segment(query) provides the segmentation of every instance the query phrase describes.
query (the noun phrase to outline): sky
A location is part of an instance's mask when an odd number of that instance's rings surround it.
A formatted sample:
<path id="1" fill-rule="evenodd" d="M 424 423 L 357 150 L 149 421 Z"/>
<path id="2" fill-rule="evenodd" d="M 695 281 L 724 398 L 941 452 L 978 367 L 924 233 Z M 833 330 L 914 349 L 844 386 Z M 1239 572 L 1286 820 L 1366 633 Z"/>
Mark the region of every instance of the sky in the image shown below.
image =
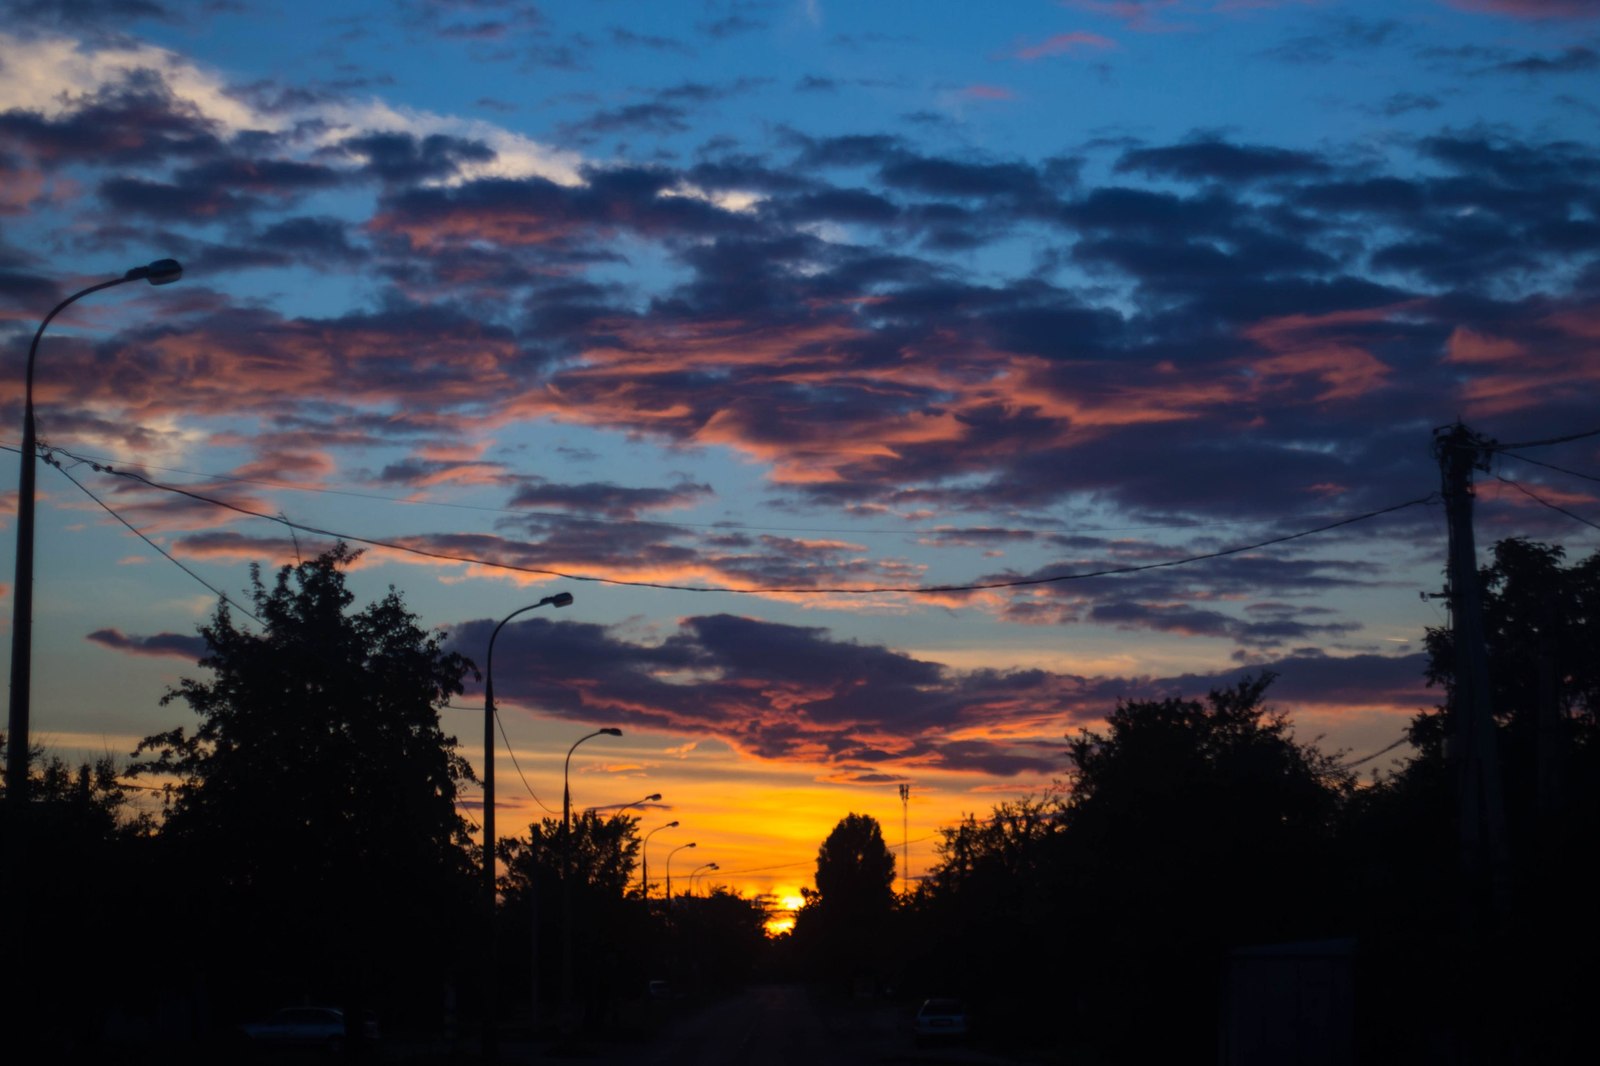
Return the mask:
<path id="1" fill-rule="evenodd" d="M 68 756 L 127 755 L 140 737 L 194 721 L 161 695 L 195 666 L 219 591 L 242 600 L 252 562 L 270 569 L 348 538 L 368 549 L 350 579 L 361 603 L 397 586 L 420 619 L 480 664 L 496 621 L 559 590 L 576 603 L 519 616 L 496 643 L 498 820 L 503 835 L 558 805 L 569 744 L 605 725 L 572 759 L 574 805 L 606 807 L 662 793 L 639 811 L 652 858 L 682 877 L 713 861 L 712 883 L 789 898 L 811 878 L 817 845 L 846 812 L 871 813 L 923 872 L 941 825 L 1068 782 L 1066 740 L 1126 699 L 1192 695 L 1265 669 L 1298 737 L 1358 758 L 1398 741 L 1408 718 L 1439 698 L 1423 682 L 1425 628 L 1443 624 L 1444 523 L 1431 435 L 1457 418 L 1503 442 L 1541 439 L 1600 426 L 1600 5 L 1586 0 L 1093 0 L 845 4 L 828 0 L 303 2 L 0 1 L 0 391 L 1 555 L 12 556 L 23 367 L 33 330 L 58 299 L 159 257 L 184 263 L 176 285 L 127 284 L 86 298 L 50 325 L 37 364 L 38 431 L 61 468 L 41 467 L 33 677 L 33 738 Z M 1594 551 L 1600 454 L 1591 440 L 1529 450 L 1479 477 L 1478 542 L 1520 535 Z M 474 683 L 444 718 L 475 766 L 482 760 L 482 687 Z"/>

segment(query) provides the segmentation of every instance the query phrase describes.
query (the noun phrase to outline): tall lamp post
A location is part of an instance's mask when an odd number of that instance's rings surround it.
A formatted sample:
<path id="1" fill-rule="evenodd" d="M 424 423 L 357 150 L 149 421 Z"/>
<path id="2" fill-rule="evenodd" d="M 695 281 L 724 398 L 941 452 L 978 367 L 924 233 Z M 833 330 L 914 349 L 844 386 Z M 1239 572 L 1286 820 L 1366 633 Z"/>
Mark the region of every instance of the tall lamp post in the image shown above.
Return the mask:
<path id="1" fill-rule="evenodd" d="M 494 742 L 495 710 L 493 675 L 493 659 L 495 642 L 502 628 L 518 615 L 547 605 L 557 608 L 566 607 L 575 601 L 572 594 L 563 591 L 512 612 L 497 624 L 489 640 L 485 671 L 485 698 L 483 786 L 484 790 L 483 870 L 486 913 L 486 950 L 484 968 L 484 1005 L 482 1045 L 484 1059 L 493 1061 L 497 1052 L 497 1034 L 495 1028 L 496 979 L 494 926 L 495 882 L 495 838 Z M 531 891 L 530 898 L 537 898 Z"/>
<path id="2" fill-rule="evenodd" d="M 660 826 L 646 834 L 643 840 L 641 850 L 642 876 L 642 895 L 647 901 L 649 897 L 648 876 L 648 844 L 651 836 L 664 829 L 679 827 L 680 822 L 674 820 Z"/>
<path id="3" fill-rule="evenodd" d="M 691 849 L 697 846 L 695 842 L 691 842 L 680 846 L 669 853 L 666 863 L 666 896 L 668 913 L 670 914 L 672 898 L 671 893 L 670 862 L 673 855 L 678 851 L 686 849 Z"/>
<path id="4" fill-rule="evenodd" d="M 11 803 L 18 806 L 28 800 L 28 768 L 31 677 L 31 620 L 33 593 L 36 463 L 36 430 L 33 394 L 36 356 L 41 338 L 51 321 L 68 306 L 91 293 L 133 281 L 146 279 L 152 286 L 173 283 L 182 277 L 182 268 L 177 260 L 163 259 L 127 270 L 123 276 L 88 286 L 58 303 L 42 321 L 31 342 L 26 367 L 23 428 L 17 510 L 7 762 L 4 776 Z"/>
<path id="5" fill-rule="evenodd" d="M 563 945 L 562 998 L 562 1028 L 570 1025 L 572 976 L 571 863 L 570 815 L 571 809 L 570 786 L 570 764 L 572 755 L 578 746 L 588 740 L 601 735 L 620 737 L 623 733 L 618 727 L 604 727 L 582 737 L 573 743 L 566 756 L 563 774 L 563 835 L 562 902 L 563 908 L 562 937 Z"/>

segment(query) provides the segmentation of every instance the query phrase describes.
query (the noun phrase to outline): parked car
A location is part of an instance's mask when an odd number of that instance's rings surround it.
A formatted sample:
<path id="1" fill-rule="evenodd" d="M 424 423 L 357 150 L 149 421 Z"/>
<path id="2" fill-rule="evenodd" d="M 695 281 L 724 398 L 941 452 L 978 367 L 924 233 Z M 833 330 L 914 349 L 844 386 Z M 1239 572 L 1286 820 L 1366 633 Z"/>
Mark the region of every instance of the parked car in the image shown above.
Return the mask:
<path id="1" fill-rule="evenodd" d="M 919 1046 L 936 1041 L 956 1041 L 968 1036 L 968 1018 L 964 1004 L 958 999 L 937 997 L 925 1000 L 916 1014 L 913 1026 L 914 1042 Z"/>
<path id="2" fill-rule="evenodd" d="M 292 1007 L 279 1010 L 264 1021 L 243 1024 L 240 1028 L 243 1034 L 250 1042 L 261 1046 L 315 1048 L 337 1050 L 343 1047 L 347 1034 L 346 1018 L 342 1010 L 329 1007 Z M 376 1040 L 378 1035 L 376 1019 L 369 1015 L 362 1022 L 362 1036 L 368 1040 Z"/>

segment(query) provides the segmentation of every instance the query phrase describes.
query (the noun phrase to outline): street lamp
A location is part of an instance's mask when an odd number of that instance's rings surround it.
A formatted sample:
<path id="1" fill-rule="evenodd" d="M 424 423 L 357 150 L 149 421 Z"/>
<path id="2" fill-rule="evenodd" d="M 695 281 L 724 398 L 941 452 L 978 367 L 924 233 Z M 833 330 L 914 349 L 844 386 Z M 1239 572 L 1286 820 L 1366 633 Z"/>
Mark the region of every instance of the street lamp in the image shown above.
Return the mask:
<path id="1" fill-rule="evenodd" d="M 655 802 L 659 802 L 662 798 L 661 794 L 655 793 L 623 805 L 612 810 L 612 817 L 618 817 L 629 808 L 641 806 L 646 803 Z"/>
<path id="2" fill-rule="evenodd" d="M 691 872 L 690 879 L 690 893 L 692 897 L 695 893 L 695 879 L 705 871 L 716 871 L 720 869 L 717 863 L 713 862 L 709 862 L 701 865 Z"/>
<path id="3" fill-rule="evenodd" d="M 563 774 L 563 842 L 562 903 L 563 907 L 562 938 L 563 942 L 562 1023 L 564 1030 L 570 1024 L 572 971 L 571 866 L 570 813 L 571 807 L 569 782 L 571 756 L 578 746 L 588 740 L 601 735 L 620 737 L 623 733 L 618 727 L 604 727 L 582 737 L 573 743 L 566 756 Z"/>
<path id="4" fill-rule="evenodd" d="M 619 728 L 611 727 L 605 727 L 579 738 L 569 749 L 564 766 L 563 785 L 563 837 L 570 833 L 570 797 L 569 778 L 571 757 L 576 748 L 584 742 L 597 736 L 604 735 L 618 737 L 622 736 L 622 732 Z"/>
<path id="5" fill-rule="evenodd" d="M 27 800 L 31 674 L 31 631 L 33 594 L 36 458 L 37 443 L 33 391 L 36 355 L 41 338 L 51 321 L 66 308 L 88 294 L 136 280 L 146 280 L 152 285 L 166 285 L 182 277 L 182 268 L 177 260 L 163 259 L 127 270 L 122 277 L 104 281 L 78 291 L 57 304 L 42 321 L 31 342 L 26 368 L 23 427 L 17 511 L 8 738 L 8 749 L 5 779 L 11 803 L 18 806 Z"/>
<path id="6" fill-rule="evenodd" d="M 670 852 L 667 860 L 666 871 L 666 895 L 668 910 L 670 912 L 672 899 L 671 894 L 670 863 L 672 857 L 677 851 L 696 847 L 694 841 L 677 847 Z"/>
<path id="7" fill-rule="evenodd" d="M 494 1023 L 495 1001 L 495 943 L 494 936 L 495 866 L 494 848 L 495 842 L 494 745 L 495 707 L 493 676 L 493 658 L 495 642 L 502 628 L 518 615 L 547 605 L 557 608 L 566 607 L 574 601 L 572 594 L 563 591 L 512 612 L 498 623 L 493 631 L 488 645 L 485 672 L 484 768 L 483 772 L 484 806 L 483 846 L 484 854 L 484 888 L 487 918 L 486 951 L 484 973 L 485 998 L 482 1042 L 484 1058 L 492 1061 L 496 1056 L 497 1044 Z M 530 899 L 536 900 L 536 890 L 530 890 Z"/>
<path id="8" fill-rule="evenodd" d="M 645 835 L 643 839 L 641 850 L 642 876 L 642 895 L 647 901 L 649 896 L 648 879 L 648 844 L 651 836 L 664 829 L 678 827 L 680 823 L 674 820 L 656 828 Z"/>

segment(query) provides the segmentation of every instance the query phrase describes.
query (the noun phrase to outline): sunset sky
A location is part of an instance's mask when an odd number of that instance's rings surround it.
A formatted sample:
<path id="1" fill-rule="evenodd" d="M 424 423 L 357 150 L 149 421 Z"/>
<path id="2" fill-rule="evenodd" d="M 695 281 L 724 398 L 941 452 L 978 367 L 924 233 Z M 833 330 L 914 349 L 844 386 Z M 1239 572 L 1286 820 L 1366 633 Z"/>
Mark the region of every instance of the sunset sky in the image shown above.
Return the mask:
<path id="1" fill-rule="evenodd" d="M 1267 668 L 1300 736 L 1359 757 L 1397 741 L 1408 716 L 1437 698 L 1423 686 L 1423 628 L 1442 623 L 1443 525 L 1431 431 L 1458 418 L 1503 441 L 1600 426 L 1600 5 L 1587 0 L 1041 0 L 842 3 L 826 0 L 341 2 L 0 2 L 0 311 L 5 627 L 26 344 L 45 312 L 72 291 L 158 257 L 184 262 L 178 285 L 130 284 L 87 298 L 50 327 L 38 360 L 39 433 L 71 475 L 40 467 L 33 737 L 68 756 L 127 755 L 140 736 L 194 721 L 160 696 L 193 666 L 216 594 L 129 532 L 88 493 L 215 587 L 242 601 L 251 561 L 271 567 L 327 547 L 330 538 L 93 469 L 92 462 L 313 529 L 376 542 L 351 580 L 363 603 L 392 586 L 479 665 L 496 620 L 557 590 L 577 601 L 509 625 L 496 647 L 496 691 L 518 762 L 539 799 L 558 811 L 566 746 L 602 725 L 572 764 L 577 806 L 618 805 L 653 792 L 651 875 L 675 846 L 674 880 L 715 861 L 714 883 L 793 896 L 831 825 L 851 810 L 875 815 L 897 846 L 907 782 L 913 876 L 930 861 L 937 827 L 1065 779 L 1064 739 L 1126 698 L 1188 694 Z M 1599 516 L 1593 440 L 1505 458 L 1480 486 L 1479 546 L 1518 534 L 1594 550 Z M 1389 513 L 1256 551 L 1124 575 L 1058 580 L 1242 547 L 1391 508 Z M 541 812 L 504 752 L 496 765 L 503 835 Z M 445 721 L 480 765 L 482 688 L 472 686 Z"/>

